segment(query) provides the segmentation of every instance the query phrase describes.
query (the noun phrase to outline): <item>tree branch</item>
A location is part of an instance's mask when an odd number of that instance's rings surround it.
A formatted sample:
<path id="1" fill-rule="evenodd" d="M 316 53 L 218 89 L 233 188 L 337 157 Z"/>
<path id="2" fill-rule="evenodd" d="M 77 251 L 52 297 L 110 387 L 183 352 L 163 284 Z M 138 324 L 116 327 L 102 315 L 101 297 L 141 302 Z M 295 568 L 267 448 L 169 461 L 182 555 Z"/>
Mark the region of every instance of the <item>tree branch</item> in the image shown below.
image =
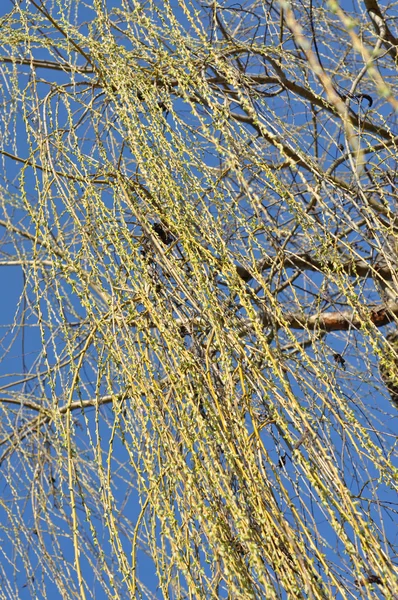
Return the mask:
<path id="1" fill-rule="evenodd" d="M 378 5 L 376 0 L 363 0 L 370 18 L 374 26 L 376 32 L 380 37 L 384 46 L 392 58 L 397 62 L 398 54 L 398 40 L 394 36 L 389 29 Z"/>
<path id="2" fill-rule="evenodd" d="M 321 272 L 335 272 L 336 265 L 331 261 L 320 261 L 307 252 L 300 254 L 289 254 L 285 249 L 283 257 L 276 257 L 268 256 L 258 261 L 252 272 L 241 265 L 237 265 L 236 270 L 239 276 L 243 281 L 247 282 L 256 277 L 253 272 L 261 272 L 269 269 L 273 267 L 277 261 L 282 261 L 284 268 L 296 268 L 308 271 Z M 338 267 L 339 271 L 351 276 L 368 277 L 382 279 L 385 281 L 393 281 L 393 272 L 388 267 L 379 265 L 373 266 L 364 260 L 351 260 L 339 263 Z"/>
<path id="3" fill-rule="evenodd" d="M 321 313 L 309 316 L 301 314 L 287 314 L 283 316 L 284 323 L 291 329 L 311 330 L 332 331 L 354 329 L 359 330 L 366 324 L 365 315 L 354 314 L 351 310 L 346 310 L 342 311 Z M 368 312 L 368 319 L 377 327 L 382 327 L 394 321 L 398 316 L 398 303 L 392 302 L 364 310 Z M 269 325 L 271 321 L 269 315 L 264 313 L 262 320 L 264 326 Z"/>

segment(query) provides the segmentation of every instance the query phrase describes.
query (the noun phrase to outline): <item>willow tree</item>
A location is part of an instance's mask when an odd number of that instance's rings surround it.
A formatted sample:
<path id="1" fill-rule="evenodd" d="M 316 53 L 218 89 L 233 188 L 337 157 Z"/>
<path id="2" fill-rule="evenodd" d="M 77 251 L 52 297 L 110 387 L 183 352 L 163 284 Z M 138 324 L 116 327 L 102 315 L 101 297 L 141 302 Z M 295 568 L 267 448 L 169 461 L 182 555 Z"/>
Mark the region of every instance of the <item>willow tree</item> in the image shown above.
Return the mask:
<path id="1" fill-rule="evenodd" d="M 1 203 L 3 314 L 1 416 L 1 598 L 127 598 L 397 598 L 396 473 L 394 466 L 397 387 L 395 330 L 398 313 L 397 128 L 398 52 L 393 3 L 381 8 L 372 0 L 341 6 L 335 1 L 160 2 L 128 0 L 86 3 L 73 0 L 10 0 L 1 7 Z"/>

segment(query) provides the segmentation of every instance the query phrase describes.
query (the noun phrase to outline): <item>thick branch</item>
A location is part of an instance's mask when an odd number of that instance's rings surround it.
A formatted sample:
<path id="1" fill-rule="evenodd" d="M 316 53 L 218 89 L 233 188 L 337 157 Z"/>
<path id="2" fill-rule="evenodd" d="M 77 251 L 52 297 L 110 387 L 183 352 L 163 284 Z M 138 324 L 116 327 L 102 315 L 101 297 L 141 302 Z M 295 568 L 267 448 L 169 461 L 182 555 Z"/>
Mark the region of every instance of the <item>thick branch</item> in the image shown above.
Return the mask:
<path id="1" fill-rule="evenodd" d="M 66 63 L 56 62 L 48 60 L 44 60 L 27 58 L 18 58 L 12 57 L 0 56 L 0 63 L 5 63 L 19 65 L 23 65 L 35 68 L 40 68 L 68 72 L 83 74 L 94 74 L 95 72 L 92 68 L 80 67 L 75 65 L 71 65 Z"/>
<path id="2" fill-rule="evenodd" d="M 276 262 L 281 260 L 284 268 L 296 268 L 308 271 L 325 272 L 334 272 L 336 269 L 335 263 L 331 261 L 320 261 L 314 257 L 310 253 L 294 254 L 289 254 L 286 252 L 283 258 L 267 256 L 258 262 L 253 271 L 261 272 L 269 269 L 274 266 Z M 338 270 L 350 276 L 369 277 L 373 278 L 377 277 L 385 281 L 389 281 L 393 280 L 393 273 L 388 267 L 379 265 L 372 266 L 365 260 L 352 260 L 339 263 Z M 246 282 L 249 281 L 256 276 L 251 272 L 239 264 L 236 268 L 239 277 Z"/>
<path id="3" fill-rule="evenodd" d="M 398 303 L 392 302 L 368 310 L 367 318 L 363 315 L 355 314 L 350 310 L 334 312 L 326 312 L 308 316 L 300 314 L 287 314 L 283 317 L 285 325 L 292 329 L 331 331 L 354 329 L 360 330 L 369 320 L 377 327 L 382 327 L 394 321 L 398 316 Z M 266 326 L 270 324 L 270 319 L 268 314 L 264 314 L 262 320 L 263 325 Z"/>
<path id="4" fill-rule="evenodd" d="M 338 115 L 334 106 L 324 98 L 316 94 L 311 90 L 304 87 L 295 82 L 288 79 L 284 73 L 280 71 L 280 78 L 271 78 L 262 75 L 246 74 L 246 77 L 258 85 L 263 85 L 270 83 L 269 79 L 274 83 L 278 82 L 283 88 L 292 92 L 317 106 L 326 110 L 333 115 Z M 369 119 L 364 120 L 351 110 L 350 117 L 354 125 L 370 133 L 372 133 L 386 140 L 396 140 L 396 137 L 389 131 L 373 123 Z"/>
<path id="5" fill-rule="evenodd" d="M 384 17 L 381 12 L 376 0 L 364 0 L 365 5 L 370 18 L 375 28 L 376 32 L 380 37 L 383 44 L 392 58 L 396 61 L 398 57 L 398 41 L 391 32 L 387 25 Z"/>

